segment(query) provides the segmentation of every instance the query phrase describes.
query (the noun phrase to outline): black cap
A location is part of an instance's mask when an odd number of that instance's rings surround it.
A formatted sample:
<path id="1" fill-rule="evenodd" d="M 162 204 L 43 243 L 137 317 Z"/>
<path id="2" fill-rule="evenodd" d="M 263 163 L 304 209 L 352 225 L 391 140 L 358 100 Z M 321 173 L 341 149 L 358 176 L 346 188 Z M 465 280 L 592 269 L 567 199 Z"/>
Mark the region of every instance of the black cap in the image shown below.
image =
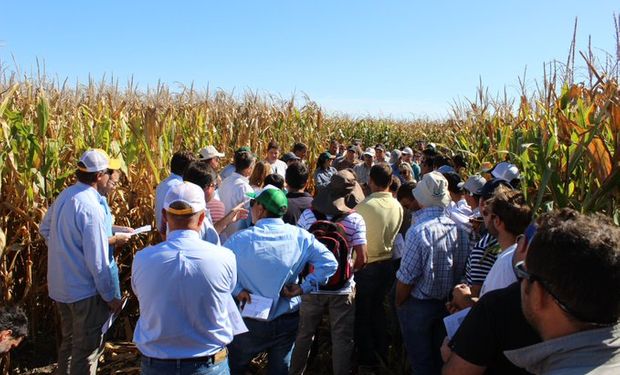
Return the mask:
<path id="1" fill-rule="evenodd" d="M 480 189 L 480 194 L 483 200 L 487 200 L 491 198 L 494 194 L 495 190 L 500 186 L 504 186 L 512 190 L 514 190 L 513 186 L 509 183 L 503 180 L 495 178 L 486 182 L 484 186 Z"/>

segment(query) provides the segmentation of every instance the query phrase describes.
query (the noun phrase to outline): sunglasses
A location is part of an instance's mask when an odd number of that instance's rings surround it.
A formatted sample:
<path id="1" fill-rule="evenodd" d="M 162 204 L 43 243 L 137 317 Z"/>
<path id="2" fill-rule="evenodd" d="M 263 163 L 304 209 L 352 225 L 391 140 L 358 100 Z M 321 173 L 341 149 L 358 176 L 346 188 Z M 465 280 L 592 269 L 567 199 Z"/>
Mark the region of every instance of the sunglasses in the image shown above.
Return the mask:
<path id="1" fill-rule="evenodd" d="M 249 207 L 253 207 L 256 203 L 256 200 L 254 199 L 250 199 L 249 205 L 251 206 Z"/>
<path id="2" fill-rule="evenodd" d="M 561 299 L 553 292 L 552 285 L 539 276 L 527 271 L 524 261 L 519 261 L 514 267 L 515 274 L 519 281 L 526 280 L 529 282 L 538 282 L 543 288 L 555 301 L 562 310 L 585 324 L 595 326 L 609 326 L 615 323 L 603 323 L 593 322 L 585 318 L 561 301 Z"/>

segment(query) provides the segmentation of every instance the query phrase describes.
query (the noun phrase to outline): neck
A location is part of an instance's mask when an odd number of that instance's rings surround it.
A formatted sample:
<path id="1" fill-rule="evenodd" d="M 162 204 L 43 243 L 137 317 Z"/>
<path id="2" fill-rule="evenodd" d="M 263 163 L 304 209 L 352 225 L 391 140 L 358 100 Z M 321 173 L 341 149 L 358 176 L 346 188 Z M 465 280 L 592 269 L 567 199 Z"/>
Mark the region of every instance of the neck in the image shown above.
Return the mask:
<path id="1" fill-rule="evenodd" d="M 373 184 L 373 186 L 371 188 L 371 192 L 373 193 L 390 192 L 389 187 L 389 186 L 384 188 L 380 187 L 378 187 Z"/>
<path id="2" fill-rule="evenodd" d="M 289 193 L 302 193 L 304 192 L 304 188 L 298 189 L 294 189 L 289 186 Z"/>
<path id="3" fill-rule="evenodd" d="M 544 342 L 546 341 L 557 338 L 570 335 L 590 328 L 586 327 L 581 327 L 573 323 L 564 315 L 563 311 L 556 311 L 554 314 L 548 314 L 544 319 L 544 321 L 536 325 L 537 330 Z M 559 310 L 559 307 L 556 308 Z"/>
<path id="4" fill-rule="evenodd" d="M 497 239 L 500 246 L 502 250 L 504 250 L 513 245 L 516 243 L 516 236 L 506 231 L 502 230 L 501 229 L 498 233 Z"/>

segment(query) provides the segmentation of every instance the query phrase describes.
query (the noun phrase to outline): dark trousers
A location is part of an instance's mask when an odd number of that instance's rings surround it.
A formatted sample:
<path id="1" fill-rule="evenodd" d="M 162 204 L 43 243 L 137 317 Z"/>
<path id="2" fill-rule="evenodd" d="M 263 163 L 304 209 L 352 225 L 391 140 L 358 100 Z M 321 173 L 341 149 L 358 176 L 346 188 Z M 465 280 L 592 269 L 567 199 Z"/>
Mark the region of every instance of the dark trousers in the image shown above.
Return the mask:
<path id="1" fill-rule="evenodd" d="M 384 303 L 385 298 L 393 282 L 394 276 L 393 265 L 391 260 L 370 263 L 363 269 L 355 273 L 356 293 L 355 339 L 359 365 L 366 366 L 377 366 L 387 362 L 388 346 L 388 339 L 387 318 Z"/>

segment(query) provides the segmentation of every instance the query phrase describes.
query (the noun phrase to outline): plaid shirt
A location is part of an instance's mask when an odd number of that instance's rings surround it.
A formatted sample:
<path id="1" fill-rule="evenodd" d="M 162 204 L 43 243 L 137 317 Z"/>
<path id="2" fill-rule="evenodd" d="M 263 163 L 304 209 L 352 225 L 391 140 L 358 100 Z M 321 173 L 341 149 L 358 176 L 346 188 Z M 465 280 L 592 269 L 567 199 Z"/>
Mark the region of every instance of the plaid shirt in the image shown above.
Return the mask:
<path id="1" fill-rule="evenodd" d="M 398 280 L 407 285 L 413 285 L 411 296 L 418 299 L 446 299 L 454 286 L 458 283 L 463 275 L 469 249 L 469 239 L 467 233 L 457 227 L 456 223 L 446 216 L 444 209 L 439 207 L 428 207 L 415 212 L 415 223 L 408 231 L 406 235 L 406 243 L 401 265 L 397 273 Z"/>

